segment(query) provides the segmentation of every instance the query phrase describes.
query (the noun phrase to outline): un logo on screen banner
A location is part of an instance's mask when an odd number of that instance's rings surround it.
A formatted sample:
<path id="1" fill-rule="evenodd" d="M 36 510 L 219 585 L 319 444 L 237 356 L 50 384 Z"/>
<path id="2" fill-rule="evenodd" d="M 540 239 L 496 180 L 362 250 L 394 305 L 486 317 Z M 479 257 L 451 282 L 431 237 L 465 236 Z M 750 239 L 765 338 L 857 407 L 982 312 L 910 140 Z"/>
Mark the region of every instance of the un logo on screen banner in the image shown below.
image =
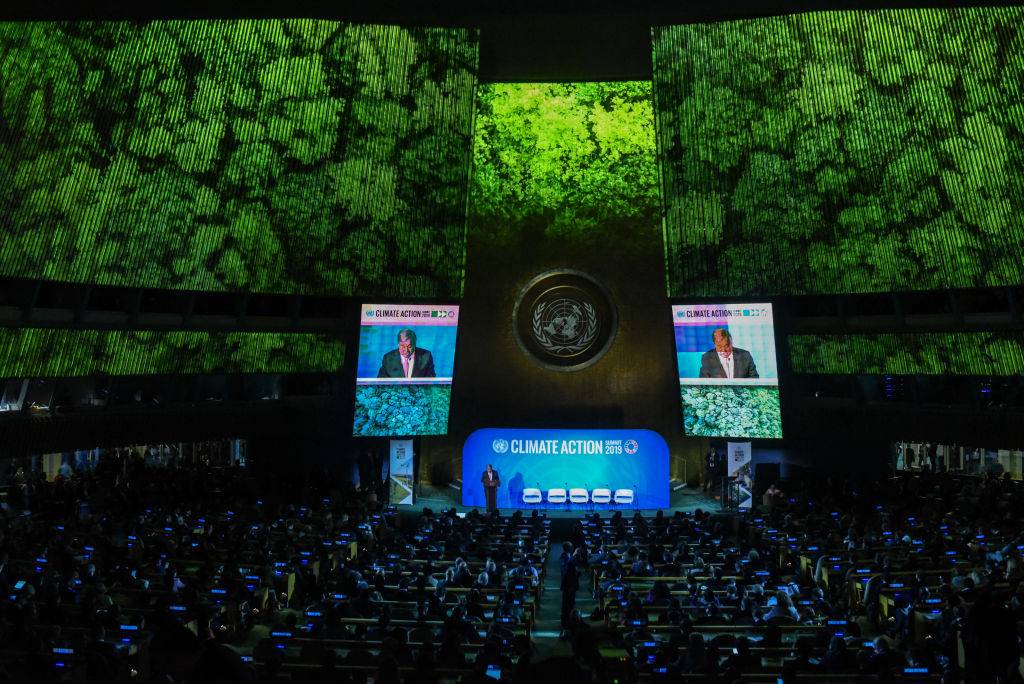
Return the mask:
<path id="1" fill-rule="evenodd" d="M 610 346 L 616 330 L 616 312 L 609 295 L 599 283 L 588 275 L 576 271 L 560 270 L 543 273 L 532 279 L 519 294 L 513 315 L 516 338 L 521 348 L 543 366 L 553 370 L 567 371 L 585 368 L 598 360 Z"/>
<path id="2" fill-rule="evenodd" d="M 507 452 L 509 447 L 508 442 L 504 439 L 495 439 L 492 443 L 492 449 L 495 453 L 499 454 L 503 454 Z"/>
<path id="3" fill-rule="evenodd" d="M 626 454 L 632 455 L 636 454 L 639 448 L 638 442 L 634 439 L 628 439 L 625 443 L 623 448 Z"/>

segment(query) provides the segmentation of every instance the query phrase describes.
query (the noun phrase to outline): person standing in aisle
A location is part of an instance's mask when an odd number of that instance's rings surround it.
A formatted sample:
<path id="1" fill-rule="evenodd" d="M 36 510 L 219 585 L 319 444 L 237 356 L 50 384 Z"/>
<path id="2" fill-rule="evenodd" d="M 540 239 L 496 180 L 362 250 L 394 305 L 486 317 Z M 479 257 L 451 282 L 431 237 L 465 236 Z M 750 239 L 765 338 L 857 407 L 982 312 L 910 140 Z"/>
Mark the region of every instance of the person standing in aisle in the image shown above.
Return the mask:
<path id="1" fill-rule="evenodd" d="M 562 593 L 561 614 L 561 638 L 567 638 L 566 631 L 570 624 L 570 618 L 575 607 L 576 593 L 579 587 L 579 571 L 574 554 L 573 544 L 567 541 L 563 543 L 560 561 L 561 573 L 560 589 Z"/>

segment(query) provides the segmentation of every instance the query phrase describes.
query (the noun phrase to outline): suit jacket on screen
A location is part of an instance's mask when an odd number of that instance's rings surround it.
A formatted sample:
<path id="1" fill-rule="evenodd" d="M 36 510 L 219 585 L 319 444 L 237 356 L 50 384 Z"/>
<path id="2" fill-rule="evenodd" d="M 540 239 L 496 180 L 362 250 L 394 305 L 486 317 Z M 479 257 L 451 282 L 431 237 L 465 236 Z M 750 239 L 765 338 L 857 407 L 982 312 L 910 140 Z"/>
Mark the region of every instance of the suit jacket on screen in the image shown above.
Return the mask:
<path id="1" fill-rule="evenodd" d="M 404 378 L 405 374 L 399 350 L 396 349 L 388 352 L 383 356 L 381 366 L 377 378 Z M 412 377 L 429 378 L 435 377 L 435 371 L 431 351 L 416 347 Z"/>
<path id="2" fill-rule="evenodd" d="M 759 376 L 751 354 L 745 350 L 733 347 L 733 359 L 734 378 L 758 378 Z M 715 349 L 711 349 L 702 355 L 700 373 L 699 378 L 726 378 L 726 372 Z"/>

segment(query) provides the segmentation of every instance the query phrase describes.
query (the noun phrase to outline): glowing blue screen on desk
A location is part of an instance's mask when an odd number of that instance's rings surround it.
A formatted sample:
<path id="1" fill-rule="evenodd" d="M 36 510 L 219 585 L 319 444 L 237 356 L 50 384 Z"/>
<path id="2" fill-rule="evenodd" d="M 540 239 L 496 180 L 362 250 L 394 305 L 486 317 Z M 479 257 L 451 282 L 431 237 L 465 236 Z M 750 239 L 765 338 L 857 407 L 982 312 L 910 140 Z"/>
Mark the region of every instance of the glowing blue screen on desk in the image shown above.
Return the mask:
<path id="1" fill-rule="evenodd" d="M 481 478 L 489 463 L 497 473 L 501 482 L 497 494 L 498 508 L 525 508 L 522 499 L 523 491 L 530 488 L 540 489 L 545 499 L 532 507 L 564 509 L 568 504 L 547 504 L 547 491 L 553 488 L 585 488 L 590 495 L 595 488 L 608 488 L 614 494 L 617 489 L 628 489 L 634 492 L 634 503 L 620 507 L 648 509 L 667 508 L 669 504 L 669 454 L 667 445 L 661 436 L 651 430 L 585 430 L 488 428 L 475 431 L 467 438 L 463 451 L 463 474 L 462 501 L 465 506 L 484 508 L 487 504 Z M 567 507 L 585 509 L 590 505 L 576 504 Z"/>

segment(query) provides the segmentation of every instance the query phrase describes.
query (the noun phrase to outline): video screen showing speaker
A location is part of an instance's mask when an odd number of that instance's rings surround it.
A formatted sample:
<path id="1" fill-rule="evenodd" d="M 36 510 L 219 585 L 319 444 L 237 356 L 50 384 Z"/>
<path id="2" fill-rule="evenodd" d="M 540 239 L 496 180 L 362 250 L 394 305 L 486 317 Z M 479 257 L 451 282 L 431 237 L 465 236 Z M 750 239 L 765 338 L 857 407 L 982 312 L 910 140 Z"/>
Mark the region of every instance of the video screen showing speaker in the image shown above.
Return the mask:
<path id="1" fill-rule="evenodd" d="M 366 304 L 362 306 L 353 432 L 354 436 L 406 436 L 447 434 L 456 344 L 459 307 L 455 305 Z"/>
<path id="2" fill-rule="evenodd" d="M 768 303 L 736 304 L 714 304 L 674 305 L 672 312 L 685 434 L 693 436 L 739 438 L 782 438 L 782 432 L 778 374 L 772 305 Z"/>
<path id="3" fill-rule="evenodd" d="M 467 439 L 463 448 L 462 505 L 484 509 L 490 496 L 497 508 L 525 509 L 529 508 L 586 510 L 621 509 L 656 509 L 669 507 L 669 452 L 667 444 L 658 433 L 643 429 L 551 429 L 485 428 L 474 431 Z"/>

